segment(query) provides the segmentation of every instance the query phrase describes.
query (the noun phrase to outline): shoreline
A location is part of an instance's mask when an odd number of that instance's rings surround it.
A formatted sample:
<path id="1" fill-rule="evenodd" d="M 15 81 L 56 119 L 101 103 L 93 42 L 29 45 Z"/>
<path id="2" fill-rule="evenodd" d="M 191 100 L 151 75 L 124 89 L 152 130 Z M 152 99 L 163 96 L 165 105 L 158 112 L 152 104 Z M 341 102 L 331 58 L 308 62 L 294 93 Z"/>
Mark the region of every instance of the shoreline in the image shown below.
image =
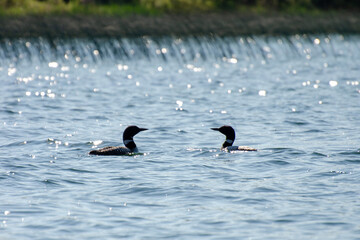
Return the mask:
<path id="1" fill-rule="evenodd" d="M 171 36 L 214 36 L 259 35 L 281 35 L 304 34 L 328 34 L 332 33 L 351 34 L 360 34 L 360 15 L 356 12 L 326 13 L 318 15 L 310 15 L 268 14 L 248 14 L 233 12 L 212 12 L 210 13 L 201 13 L 184 15 L 176 14 L 156 16 L 150 16 L 136 15 L 120 17 L 112 16 L 87 16 L 83 15 L 43 16 L 0 17 L 0 38 L 31 38 L 36 37 L 59 38 L 86 37 L 135 37 L 148 36 L 152 37 Z"/>

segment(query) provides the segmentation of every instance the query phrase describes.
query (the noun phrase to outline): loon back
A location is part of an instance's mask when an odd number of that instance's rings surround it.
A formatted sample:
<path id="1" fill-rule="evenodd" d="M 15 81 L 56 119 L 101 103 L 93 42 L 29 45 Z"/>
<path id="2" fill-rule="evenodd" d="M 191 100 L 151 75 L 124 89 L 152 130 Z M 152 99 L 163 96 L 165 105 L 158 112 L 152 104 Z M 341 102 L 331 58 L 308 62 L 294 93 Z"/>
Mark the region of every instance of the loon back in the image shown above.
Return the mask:
<path id="1" fill-rule="evenodd" d="M 231 152 L 232 151 L 257 151 L 257 149 L 246 146 L 228 146 L 230 147 L 222 148 L 222 150 L 223 150 Z"/>
<path id="2" fill-rule="evenodd" d="M 131 153 L 133 152 L 129 149 L 125 147 L 119 146 L 121 147 L 116 147 L 108 146 L 110 147 L 105 147 L 101 149 L 89 151 L 91 152 L 88 154 L 97 155 L 126 155 Z"/>

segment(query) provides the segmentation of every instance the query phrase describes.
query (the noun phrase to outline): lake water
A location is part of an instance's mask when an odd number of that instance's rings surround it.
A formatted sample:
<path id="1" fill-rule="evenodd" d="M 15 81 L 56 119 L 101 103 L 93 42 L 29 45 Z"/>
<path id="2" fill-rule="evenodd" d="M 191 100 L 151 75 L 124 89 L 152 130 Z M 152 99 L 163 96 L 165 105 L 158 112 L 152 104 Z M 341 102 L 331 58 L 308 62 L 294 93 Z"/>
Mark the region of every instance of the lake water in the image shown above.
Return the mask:
<path id="1" fill-rule="evenodd" d="M 0 101 L 0 239 L 318 239 L 360 239 L 360 36 L 334 35 L 208 38 L 204 37 L 120 39 L 2 39 L 0 45 L 0 74 L 1 78 Z M 142 155 L 130 156 L 89 156 L 88 151 L 105 146 L 122 145 L 122 133 L 127 125 L 136 125 L 150 129 L 137 135 L 135 140 Z M 258 152 L 225 153 L 219 150 L 225 136 L 209 129 L 227 124 L 233 126 L 237 132 L 235 144 L 259 148 Z"/>

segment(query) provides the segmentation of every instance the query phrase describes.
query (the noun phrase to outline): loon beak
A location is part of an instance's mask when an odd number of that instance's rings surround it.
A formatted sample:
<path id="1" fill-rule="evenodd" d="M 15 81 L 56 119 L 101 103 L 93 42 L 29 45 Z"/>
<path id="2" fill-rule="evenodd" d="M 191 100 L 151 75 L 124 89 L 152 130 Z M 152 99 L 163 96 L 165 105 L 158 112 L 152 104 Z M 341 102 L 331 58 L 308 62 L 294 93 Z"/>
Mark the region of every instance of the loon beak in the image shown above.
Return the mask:
<path id="1" fill-rule="evenodd" d="M 219 128 L 211 128 L 212 130 L 219 131 Z"/>
<path id="2" fill-rule="evenodd" d="M 146 128 L 139 128 L 139 131 L 145 131 L 149 129 Z"/>

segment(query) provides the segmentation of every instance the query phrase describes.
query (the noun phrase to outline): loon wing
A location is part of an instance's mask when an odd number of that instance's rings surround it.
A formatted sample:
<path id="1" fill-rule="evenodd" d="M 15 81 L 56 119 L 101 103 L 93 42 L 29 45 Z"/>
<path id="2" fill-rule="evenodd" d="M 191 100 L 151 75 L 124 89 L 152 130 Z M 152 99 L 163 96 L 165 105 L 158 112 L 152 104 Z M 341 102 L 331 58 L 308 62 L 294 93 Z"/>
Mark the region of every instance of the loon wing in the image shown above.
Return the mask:
<path id="1" fill-rule="evenodd" d="M 91 151 L 89 154 L 96 155 L 126 155 L 130 153 L 131 153 L 130 149 L 129 149 L 125 147 L 119 146 L 121 147 L 105 147 L 101 149 Z"/>
<path id="2" fill-rule="evenodd" d="M 230 146 L 225 149 L 228 151 L 257 151 L 257 149 L 246 146 Z"/>

